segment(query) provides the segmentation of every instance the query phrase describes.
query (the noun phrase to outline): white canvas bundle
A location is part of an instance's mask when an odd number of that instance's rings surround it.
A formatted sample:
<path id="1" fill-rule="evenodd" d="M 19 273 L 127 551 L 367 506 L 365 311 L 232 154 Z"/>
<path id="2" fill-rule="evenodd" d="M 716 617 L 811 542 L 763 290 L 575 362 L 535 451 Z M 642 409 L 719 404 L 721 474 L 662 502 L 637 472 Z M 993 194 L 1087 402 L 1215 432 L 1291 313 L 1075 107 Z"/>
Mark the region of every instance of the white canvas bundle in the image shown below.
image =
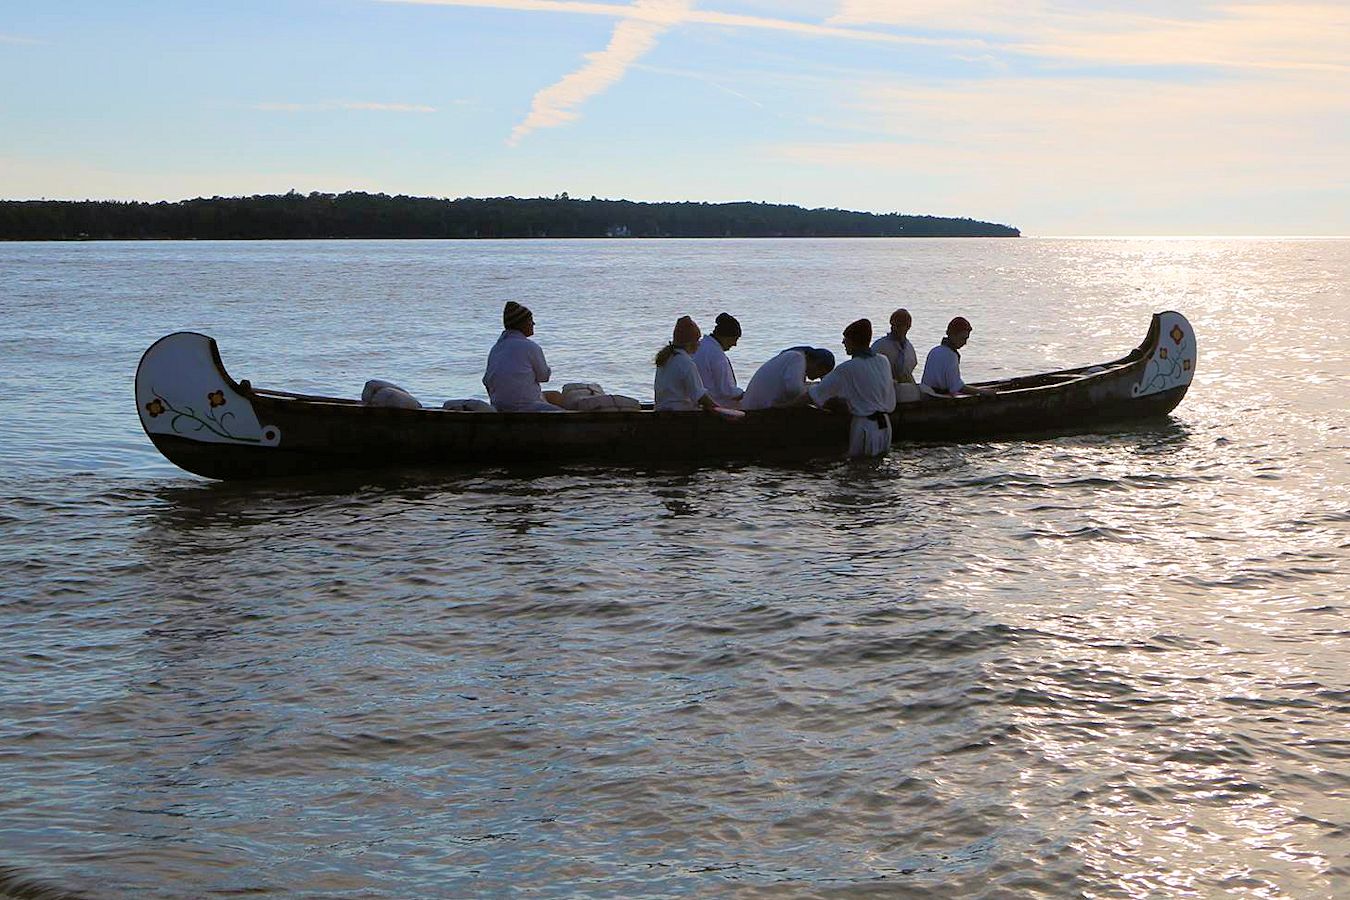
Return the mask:
<path id="1" fill-rule="evenodd" d="M 568 407 L 582 412 L 598 411 L 612 411 L 641 410 L 641 403 L 636 399 L 622 395 L 599 394 L 582 398 L 577 399 L 575 407 Z"/>
<path id="2" fill-rule="evenodd" d="M 581 403 L 592 398 L 605 395 L 603 389 L 599 384 L 589 383 L 568 383 L 563 386 L 562 395 L 562 406 L 569 410 L 578 410 L 582 409 Z"/>
<path id="3" fill-rule="evenodd" d="M 442 406 L 443 409 L 451 411 L 468 412 L 491 412 L 495 411 L 491 404 L 479 399 L 471 399 L 466 399 L 446 400 Z"/>
<path id="4" fill-rule="evenodd" d="M 389 407 L 411 409 L 419 409 L 423 406 L 414 396 L 402 388 L 389 382 L 378 380 L 371 380 L 366 382 L 362 394 L 362 402 L 366 405 L 378 407 Z"/>

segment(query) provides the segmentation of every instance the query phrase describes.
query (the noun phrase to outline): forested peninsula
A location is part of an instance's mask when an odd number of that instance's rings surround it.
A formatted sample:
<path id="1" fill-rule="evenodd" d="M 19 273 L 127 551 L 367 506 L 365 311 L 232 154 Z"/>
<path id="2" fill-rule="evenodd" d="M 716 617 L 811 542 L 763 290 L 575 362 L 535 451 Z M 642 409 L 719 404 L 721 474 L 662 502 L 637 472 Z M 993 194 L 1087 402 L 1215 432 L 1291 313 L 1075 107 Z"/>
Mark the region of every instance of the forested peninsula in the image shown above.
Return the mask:
<path id="1" fill-rule="evenodd" d="M 675 202 L 645 203 L 622 200 L 576 199 L 563 194 L 550 198 L 443 199 L 354 192 L 302 194 L 294 191 L 287 194 L 204 198 L 158 203 L 84 200 L 0 201 L 0 240 L 153 240 L 577 238 L 953 237 L 1019 237 L 1017 228 L 963 218 L 870 213 L 751 202 L 723 203 Z"/>

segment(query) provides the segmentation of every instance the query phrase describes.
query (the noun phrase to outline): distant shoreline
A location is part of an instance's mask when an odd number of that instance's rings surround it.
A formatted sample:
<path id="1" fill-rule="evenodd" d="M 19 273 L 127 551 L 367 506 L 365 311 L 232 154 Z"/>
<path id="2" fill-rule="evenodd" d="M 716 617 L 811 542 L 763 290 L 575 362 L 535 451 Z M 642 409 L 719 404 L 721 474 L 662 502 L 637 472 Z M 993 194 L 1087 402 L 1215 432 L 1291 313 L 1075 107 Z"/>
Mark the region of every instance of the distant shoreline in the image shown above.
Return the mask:
<path id="1" fill-rule="evenodd" d="M 202 198 L 158 203 L 84 200 L 0 201 L 0 241 L 447 239 L 451 240 L 564 239 L 954 237 L 1021 237 L 1018 228 L 963 218 L 874 213 L 749 202 L 712 204 L 692 202 L 642 203 L 624 200 L 574 199 L 564 193 L 552 198 L 475 198 L 445 199 L 360 193 L 328 194 L 324 193 Z"/>

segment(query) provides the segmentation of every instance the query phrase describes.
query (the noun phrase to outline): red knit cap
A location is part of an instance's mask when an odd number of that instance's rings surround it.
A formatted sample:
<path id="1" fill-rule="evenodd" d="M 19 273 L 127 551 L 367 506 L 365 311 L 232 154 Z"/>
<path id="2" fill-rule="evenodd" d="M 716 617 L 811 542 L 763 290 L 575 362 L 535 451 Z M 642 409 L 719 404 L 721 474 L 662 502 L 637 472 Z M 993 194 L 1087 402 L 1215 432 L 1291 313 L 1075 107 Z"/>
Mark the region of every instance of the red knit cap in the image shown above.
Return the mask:
<path id="1" fill-rule="evenodd" d="M 957 316 L 950 321 L 947 327 L 946 332 L 949 336 L 959 332 L 964 332 L 968 333 L 973 330 L 971 325 L 967 319 L 961 316 Z"/>
<path id="2" fill-rule="evenodd" d="M 690 316 L 682 316 L 674 326 L 672 343 L 682 346 L 699 341 L 702 335 L 699 327 Z"/>
<path id="3" fill-rule="evenodd" d="M 846 327 L 843 333 L 844 337 L 852 343 L 865 348 L 870 345 L 873 331 L 870 320 L 864 318 L 855 321 Z"/>

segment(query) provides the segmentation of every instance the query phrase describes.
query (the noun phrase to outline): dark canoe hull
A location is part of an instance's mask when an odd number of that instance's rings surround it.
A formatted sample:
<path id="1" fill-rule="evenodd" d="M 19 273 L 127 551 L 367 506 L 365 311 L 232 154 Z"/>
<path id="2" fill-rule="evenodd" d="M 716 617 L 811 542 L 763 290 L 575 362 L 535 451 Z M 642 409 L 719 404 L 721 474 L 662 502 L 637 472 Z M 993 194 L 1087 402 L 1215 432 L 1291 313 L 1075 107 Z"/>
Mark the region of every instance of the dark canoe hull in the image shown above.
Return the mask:
<path id="1" fill-rule="evenodd" d="M 797 460 L 841 455 L 848 443 L 849 416 L 808 408 L 752 412 L 736 422 L 700 412 L 474 413 L 368 407 L 353 401 L 255 390 L 228 377 L 213 340 L 203 335 L 180 333 L 163 338 L 148 350 L 137 373 L 137 407 L 148 435 L 165 457 L 187 471 L 216 479 L 239 479 L 397 466 L 496 466 L 584 461 L 606 464 Z M 1084 430 L 1106 424 L 1165 417 L 1184 397 L 1194 366 L 1194 337 L 1185 323 L 1185 377 L 1158 378 L 1158 350 L 1165 341 L 1181 348 L 1183 340 L 1170 338 L 1164 327 L 1184 318 L 1171 312 L 1154 317 L 1148 339 L 1129 356 L 1105 365 L 1002 382 L 995 397 L 932 398 L 899 405 L 893 415 L 896 441 L 990 440 L 1041 433 Z"/>

